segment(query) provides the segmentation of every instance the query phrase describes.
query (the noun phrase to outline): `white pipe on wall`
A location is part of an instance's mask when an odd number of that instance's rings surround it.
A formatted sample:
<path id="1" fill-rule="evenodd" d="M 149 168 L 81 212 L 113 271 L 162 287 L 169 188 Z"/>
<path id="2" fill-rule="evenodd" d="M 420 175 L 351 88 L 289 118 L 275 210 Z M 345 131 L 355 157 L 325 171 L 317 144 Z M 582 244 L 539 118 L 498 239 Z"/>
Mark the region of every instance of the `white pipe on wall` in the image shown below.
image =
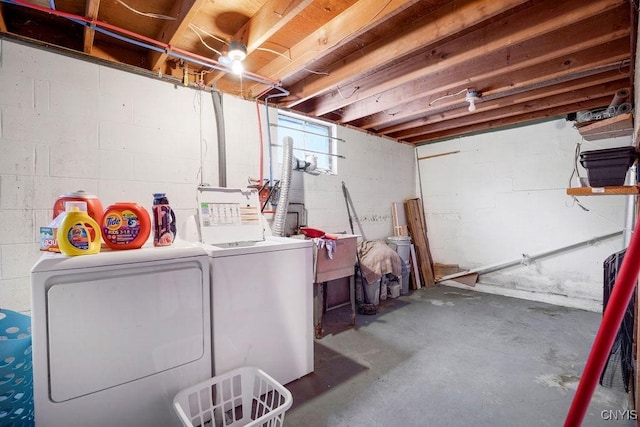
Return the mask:
<path id="1" fill-rule="evenodd" d="M 634 229 L 636 217 L 636 198 L 633 194 L 626 197 L 625 212 L 625 221 L 623 233 L 623 249 L 627 247 L 631 239 L 632 230 Z M 625 185 L 637 185 L 637 165 L 633 164 L 630 168 Z"/>
<path id="2" fill-rule="evenodd" d="M 616 237 L 622 234 L 622 230 L 617 232 L 611 233 L 582 241 L 563 247 L 545 251 L 532 255 L 523 254 L 521 258 L 477 268 L 462 272 L 449 275 L 435 281 L 438 282 L 449 280 L 474 273 L 483 274 L 500 270 L 520 264 L 527 265 L 533 260 L 553 255 L 583 246 L 588 244 L 591 245 L 603 240 Z"/>
<path id="3" fill-rule="evenodd" d="M 226 143 L 222 97 L 220 93 L 215 91 L 211 92 L 212 97 L 218 142 L 218 187 L 227 187 L 226 159 Z"/>

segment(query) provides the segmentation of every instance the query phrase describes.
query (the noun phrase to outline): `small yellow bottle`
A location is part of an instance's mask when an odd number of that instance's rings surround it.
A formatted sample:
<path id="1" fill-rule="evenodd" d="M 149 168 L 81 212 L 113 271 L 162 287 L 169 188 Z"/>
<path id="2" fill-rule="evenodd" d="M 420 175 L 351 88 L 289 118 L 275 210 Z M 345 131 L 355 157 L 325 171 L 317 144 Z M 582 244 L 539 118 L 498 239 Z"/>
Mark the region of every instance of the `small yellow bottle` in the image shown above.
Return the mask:
<path id="1" fill-rule="evenodd" d="M 56 233 L 59 248 L 64 255 L 72 256 L 90 254 L 95 254 L 100 252 L 101 240 L 100 242 L 101 234 L 100 227 L 97 223 L 86 211 L 86 202 L 66 202 L 65 207 L 66 214 Z"/>

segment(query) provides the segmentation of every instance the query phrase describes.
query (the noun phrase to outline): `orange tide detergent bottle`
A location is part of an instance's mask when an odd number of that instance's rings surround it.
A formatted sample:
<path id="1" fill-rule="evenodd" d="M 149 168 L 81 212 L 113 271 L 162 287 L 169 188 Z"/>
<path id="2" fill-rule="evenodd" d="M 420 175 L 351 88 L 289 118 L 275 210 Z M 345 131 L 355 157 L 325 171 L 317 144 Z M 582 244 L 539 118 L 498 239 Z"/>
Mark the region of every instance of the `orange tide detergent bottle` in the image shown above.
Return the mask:
<path id="1" fill-rule="evenodd" d="M 100 239 L 100 226 L 87 212 L 87 206 L 86 202 L 66 202 L 64 219 L 58 228 L 56 236 L 60 251 L 66 255 L 73 256 L 99 253 L 101 244 Z"/>
<path id="2" fill-rule="evenodd" d="M 105 209 L 102 221 L 102 236 L 106 245 L 113 249 L 136 249 L 141 247 L 146 241 L 150 234 L 151 226 L 150 217 L 147 211 L 141 206 L 134 202 L 118 202 Z"/>

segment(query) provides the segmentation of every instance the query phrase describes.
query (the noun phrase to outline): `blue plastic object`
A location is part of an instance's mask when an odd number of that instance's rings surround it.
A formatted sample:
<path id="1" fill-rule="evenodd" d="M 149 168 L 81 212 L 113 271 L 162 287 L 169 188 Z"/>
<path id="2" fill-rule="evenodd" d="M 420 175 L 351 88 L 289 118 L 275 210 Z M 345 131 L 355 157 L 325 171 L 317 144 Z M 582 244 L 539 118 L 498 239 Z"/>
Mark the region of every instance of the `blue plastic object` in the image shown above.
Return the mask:
<path id="1" fill-rule="evenodd" d="M 0 425 L 10 427 L 29 427 L 34 426 L 33 403 L 33 374 L 31 348 L 31 320 L 30 316 L 8 310 L 0 310 Z"/>

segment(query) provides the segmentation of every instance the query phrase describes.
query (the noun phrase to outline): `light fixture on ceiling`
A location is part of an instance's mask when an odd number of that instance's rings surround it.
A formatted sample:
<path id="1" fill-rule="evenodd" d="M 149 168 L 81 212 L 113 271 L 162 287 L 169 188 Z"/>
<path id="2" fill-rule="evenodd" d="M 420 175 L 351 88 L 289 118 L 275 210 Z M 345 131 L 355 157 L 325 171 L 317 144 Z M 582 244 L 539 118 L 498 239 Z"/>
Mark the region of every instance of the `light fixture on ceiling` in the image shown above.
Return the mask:
<path id="1" fill-rule="evenodd" d="M 466 92 L 465 97 L 465 102 L 469 103 L 468 110 L 473 113 L 476 109 L 476 103 L 482 101 L 481 96 L 482 96 L 480 92 L 473 89 L 466 88 L 452 94 L 447 94 L 439 97 L 433 100 L 429 103 L 429 107 L 433 105 L 437 102 L 443 99 L 457 96 L 461 94 Z"/>
<path id="2" fill-rule="evenodd" d="M 247 50 L 245 45 L 238 41 L 233 41 L 229 43 L 229 49 L 227 55 L 219 56 L 219 62 L 224 65 L 231 68 L 231 69 L 235 74 L 240 75 L 243 73 L 244 69 L 242 61 L 246 58 L 247 54 Z"/>
<path id="3" fill-rule="evenodd" d="M 467 89 L 466 95 L 465 97 L 465 101 L 469 103 L 468 111 L 473 112 L 476 110 L 476 103 L 481 101 L 481 95 L 478 91 L 470 89 Z"/>

